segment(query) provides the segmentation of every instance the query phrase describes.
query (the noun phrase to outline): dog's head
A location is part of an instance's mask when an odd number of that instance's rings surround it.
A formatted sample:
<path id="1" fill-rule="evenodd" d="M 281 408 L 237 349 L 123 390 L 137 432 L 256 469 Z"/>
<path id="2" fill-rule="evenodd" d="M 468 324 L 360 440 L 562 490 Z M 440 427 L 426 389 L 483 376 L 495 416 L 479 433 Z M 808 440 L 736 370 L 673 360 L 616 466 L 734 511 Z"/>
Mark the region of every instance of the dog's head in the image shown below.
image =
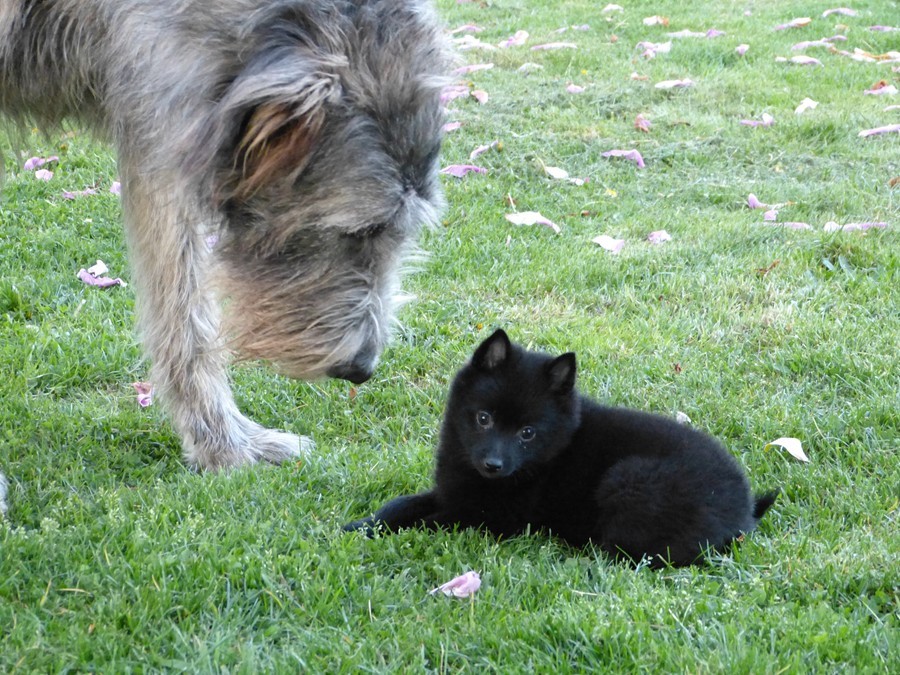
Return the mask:
<path id="1" fill-rule="evenodd" d="M 357 381 L 368 379 L 387 339 L 399 291 L 399 270 L 422 225 L 436 219 L 443 202 L 436 175 L 442 124 L 440 93 L 448 62 L 441 33 L 432 14 L 417 0 L 357 0 L 350 2 L 278 4 L 249 34 L 247 51 L 237 72 L 225 83 L 197 152 L 210 156 L 212 184 L 205 188 L 223 218 L 216 254 L 223 262 L 223 282 L 230 342 L 241 356 L 272 361 L 284 374 L 305 378 L 327 375 Z"/>

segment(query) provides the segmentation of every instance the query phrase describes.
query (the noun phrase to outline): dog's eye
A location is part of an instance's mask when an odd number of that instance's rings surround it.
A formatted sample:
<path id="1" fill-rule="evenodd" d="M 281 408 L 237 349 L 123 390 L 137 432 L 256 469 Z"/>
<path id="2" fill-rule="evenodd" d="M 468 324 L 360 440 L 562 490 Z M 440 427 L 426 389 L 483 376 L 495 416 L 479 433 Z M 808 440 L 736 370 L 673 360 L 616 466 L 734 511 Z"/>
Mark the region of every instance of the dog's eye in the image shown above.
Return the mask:
<path id="1" fill-rule="evenodd" d="M 476 414 L 476 422 L 481 428 L 488 429 L 493 426 L 493 421 L 492 417 L 488 412 L 484 411 L 478 411 Z"/>
<path id="2" fill-rule="evenodd" d="M 534 427 L 530 426 L 524 426 L 519 432 L 519 437 L 522 441 L 527 442 L 533 439 L 536 435 L 536 431 Z"/>
<path id="3" fill-rule="evenodd" d="M 364 239 L 374 237 L 378 235 L 387 229 L 388 223 L 384 222 L 380 222 L 362 227 L 346 234 L 345 236 L 356 239 Z"/>

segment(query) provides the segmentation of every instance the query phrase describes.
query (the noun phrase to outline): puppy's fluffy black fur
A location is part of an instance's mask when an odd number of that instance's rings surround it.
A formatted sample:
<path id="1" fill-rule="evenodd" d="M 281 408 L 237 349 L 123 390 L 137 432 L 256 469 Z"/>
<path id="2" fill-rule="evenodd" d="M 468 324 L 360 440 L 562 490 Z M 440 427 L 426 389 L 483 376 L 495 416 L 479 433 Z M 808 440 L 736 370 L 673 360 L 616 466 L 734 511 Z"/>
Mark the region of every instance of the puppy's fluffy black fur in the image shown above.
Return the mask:
<path id="1" fill-rule="evenodd" d="M 438 446 L 434 488 L 428 492 L 393 499 L 370 518 L 347 524 L 345 530 L 417 527 L 481 527 L 501 537 L 517 536 L 527 528 L 545 530 L 576 547 L 592 543 L 613 557 L 639 561 L 648 557 L 652 566 L 687 565 L 700 561 L 706 550 L 725 550 L 735 538 L 752 529 L 775 500 L 777 492 L 753 497 L 746 476 L 736 460 L 714 438 L 664 417 L 626 409 L 602 406 L 575 391 L 576 361 L 573 352 L 554 357 L 518 347 L 500 330 L 480 345 L 469 363 L 460 370 L 453 382 Z"/>

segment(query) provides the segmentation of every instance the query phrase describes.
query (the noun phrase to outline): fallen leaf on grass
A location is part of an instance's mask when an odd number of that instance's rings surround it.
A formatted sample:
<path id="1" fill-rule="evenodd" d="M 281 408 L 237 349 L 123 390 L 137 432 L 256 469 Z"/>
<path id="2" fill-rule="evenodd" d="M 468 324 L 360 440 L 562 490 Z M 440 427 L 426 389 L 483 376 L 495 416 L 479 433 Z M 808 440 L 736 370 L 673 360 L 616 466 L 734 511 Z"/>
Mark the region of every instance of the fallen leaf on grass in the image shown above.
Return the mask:
<path id="1" fill-rule="evenodd" d="M 501 145 L 499 141 L 495 140 L 488 144 L 481 145 L 477 147 L 470 153 L 469 158 L 471 160 L 488 151 L 495 148 L 499 149 Z"/>
<path id="2" fill-rule="evenodd" d="M 672 240 L 671 235 L 665 230 L 661 230 L 650 232 L 647 236 L 647 240 L 652 244 L 661 244 Z"/>
<path id="3" fill-rule="evenodd" d="M 32 157 L 25 161 L 22 168 L 27 171 L 32 171 L 41 167 L 49 163 L 58 163 L 59 159 L 58 156 L 51 156 L 46 158 Z"/>
<path id="4" fill-rule="evenodd" d="M 461 75 L 484 70 L 492 69 L 495 65 L 492 63 L 482 63 L 478 64 L 472 64 L 459 67 L 452 71 L 452 75 Z"/>
<path id="5" fill-rule="evenodd" d="M 484 29 L 474 24 L 464 24 L 452 30 L 447 34 L 452 35 L 459 33 L 475 33 L 482 32 Z"/>
<path id="6" fill-rule="evenodd" d="M 796 18 L 784 24 L 778 25 L 773 29 L 777 31 L 796 28 L 800 28 L 804 27 L 808 25 L 812 22 L 812 19 L 808 17 L 802 17 L 800 18 Z"/>
<path id="7" fill-rule="evenodd" d="M 797 65 L 812 66 L 822 66 L 823 64 L 818 59 L 805 55 L 797 55 L 789 58 L 781 57 L 779 56 L 774 58 L 776 62 L 786 62 Z"/>
<path id="8" fill-rule="evenodd" d="M 34 172 L 35 179 L 45 181 L 49 181 L 53 176 L 53 172 L 45 169 L 39 169 Z"/>
<path id="9" fill-rule="evenodd" d="M 127 285 L 121 278 L 111 278 L 104 276 L 108 270 L 107 266 L 101 260 L 97 260 L 96 264 L 86 269 L 83 268 L 78 271 L 77 276 L 82 282 L 88 285 L 100 288 L 106 288 L 118 285 L 123 287 Z"/>
<path id="10" fill-rule="evenodd" d="M 456 47 L 460 51 L 468 51 L 474 49 L 478 49 L 493 50 L 497 48 L 492 45 L 485 43 L 471 35 L 465 35 L 459 38 L 455 38 L 453 41 Z"/>
<path id="11" fill-rule="evenodd" d="M 566 90 L 568 93 L 575 94 L 579 94 L 585 92 L 585 87 L 577 85 L 571 83 L 567 85 Z"/>
<path id="12" fill-rule="evenodd" d="M 478 173 L 482 174 L 488 171 L 484 168 L 467 164 L 459 164 L 457 165 L 450 165 L 440 170 L 441 174 L 453 176 L 457 178 L 462 178 L 469 173 Z"/>
<path id="13" fill-rule="evenodd" d="M 782 437 L 766 444 L 763 449 L 764 451 L 776 446 L 782 448 L 795 458 L 804 462 L 810 461 L 802 449 L 802 444 L 800 440 L 796 438 L 786 437 Z"/>
<path id="14" fill-rule="evenodd" d="M 648 59 L 653 58 L 660 53 L 669 53 L 671 50 L 672 42 L 656 43 L 648 41 L 641 41 L 636 45 L 636 49 L 643 49 L 642 56 Z"/>
<path id="15" fill-rule="evenodd" d="M 617 4 L 610 3 L 605 6 L 601 11 L 602 14 L 609 13 L 615 11 L 623 11 L 623 7 Z"/>
<path id="16" fill-rule="evenodd" d="M 840 230 L 845 232 L 856 231 L 865 231 L 871 229 L 883 229 L 888 227 L 888 223 L 884 222 L 871 222 L 849 223 L 841 226 L 831 220 L 825 224 L 823 229 L 827 232 L 832 232 Z"/>
<path id="17" fill-rule="evenodd" d="M 625 239 L 616 239 L 608 235 L 600 235 L 590 240 L 594 243 L 613 254 L 619 254 L 625 245 Z"/>
<path id="18" fill-rule="evenodd" d="M 891 32 L 900 31 L 900 28 L 884 25 L 873 25 L 868 28 L 869 31 L 878 32 Z"/>
<path id="19" fill-rule="evenodd" d="M 448 597 L 464 598 L 473 596 L 479 589 L 481 585 L 480 577 L 478 573 L 473 571 L 469 571 L 429 591 L 429 594 L 433 595 L 439 592 Z"/>
<path id="20" fill-rule="evenodd" d="M 84 196 L 96 195 L 98 191 L 94 188 L 85 188 L 87 189 L 72 192 L 63 190 L 62 194 L 63 198 L 69 200 L 73 200 L 79 197 Z"/>
<path id="21" fill-rule="evenodd" d="M 884 80 L 881 80 L 874 85 L 869 89 L 864 91 L 864 95 L 874 95 L 878 96 L 885 95 L 894 95 L 898 93 L 897 87 Z"/>
<path id="22" fill-rule="evenodd" d="M 659 82 L 653 86 L 658 89 L 686 88 L 694 85 L 693 81 L 687 78 L 682 79 L 668 80 Z"/>
<path id="23" fill-rule="evenodd" d="M 768 127 L 773 125 L 775 120 L 772 115 L 767 113 L 763 113 L 760 120 L 741 120 L 740 124 L 742 125 L 754 127 L 762 126 L 763 127 Z"/>
<path id="24" fill-rule="evenodd" d="M 795 114 L 802 114 L 808 110 L 815 109 L 819 103 L 807 97 L 802 100 L 795 110 Z"/>
<path id="25" fill-rule="evenodd" d="M 486 104 L 489 99 L 488 93 L 480 89 L 476 89 L 471 92 L 471 96 L 477 100 L 479 104 L 483 105 Z"/>
<path id="26" fill-rule="evenodd" d="M 615 149 L 601 153 L 601 157 L 620 157 L 635 162 L 638 168 L 644 168 L 645 164 L 640 152 L 634 149 L 630 150 Z"/>
<path id="27" fill-rule="evenodd" d="M 860 137 L 866 137 L 890 133 L 900 132 L 900 124 L 894 124 L 890 125 L 884 126 L 866 130 L 860 131 L 858 135 Z"/>
<path id="28" fill-rule="evenodd" d="M 517 70 L 518 72 L 527 73 L 543 69 L 543 66 L 539 64 L 531 62 L 527 62 L 518 67 Z"/>
<path id="29" fill-rule="evenodd" d="M 643 25 L 648 26 L 653 26 L 657 25 L 668 26 L 669 24 L 669 19 L 664 16 L 655 15 L 653 16 L 645 17 L 642 21 Z"/>
<path id="30" fill-rule="evenodd" d="M 760 277 L 764 277 L 770 272 L 777 267 L 780 263 L 780 259 L 775 259 L 771 264 L 766 267 L 757 269 L 756 272 Z"/>
<path id="31" fill-rule="evenodd" d="M 510 214 L 505 214 L 505 218 L 510 222 L 516 225 L 524 226 L 537 224 L 547 226 L 557 234 L 561 232 L 560 227 L 556 224 L 543 216 L 538 212 L 529 211 Z"/>
<path id="32" fill-rule="evenodd" d="M 543 170 L 551 177 L 558 180 L 565 180 L 575 185 L 580 186 L 587 183 L 589 179 L 583 178 L 572 178 L 567 171 L 558 167 L 544 165 L 542 161 L 541 163 Z"/>
<path id="33" fill-rule="evenodd" d="M 448 133 L 457 130 L 463 126 L 461 122 L 455 121 L 457 122 L 450 122 L 443 125 L 441 129 L 443 133 Z"/>
<path id="34" fill-rule="evenodd" d="M 552 42 L 531 47 L 531 51 L 541 51 L 565 49 L 577 49 L 577 45 L 575 43 L 567 42 Z"/>
<path id="35" fill-rule="evenodd" d="M 140 407 L 145 408 L 152 405 L 152 386 L 150 383 L 142 382 L 135 382 L 131 384 L 135 390 L 137 397 L 137 401 Z"/>
<path id="36" fill-rule="evenodd" d="M 652 125 L 651 121 L 643 116 L 642 114 L 638 114 L 634 121 L 634 128 L 640 132 L 649 133 Z"/>
<path id="37" fill-rule="evenodd" d="M 735 52 L 740 56 L 744 56 L 747 52 L 749 49 L 749 45 L 745 44 L 740 44 L 735 48 Z"/>
<path id="38" fill-rule="evenodd" d="M 470 96 L 470 88 L 466 85 L 460 85 L 448 85 L 441 91 L 440 98 L 441 104 L 445 104 L 458 98 Z"/>
<path id="39" fill-rule="evenodd" d="M 773 222 L 777 221 L 777 217 L 778 211 L 775 209 L 768 209 L 763 215 L 763 220 L 769 222 Z"/>
<path id="40" fill-rule="evenodd" d="M 841 15 L 854 17 L 857 16 L 857 12 L 852 9 L 844 7 L 828 9 L 822 13 L 822 17 L 825 18 L 833 14 L 837 14 Z"/>
<path id="41" fill-rule="evenodd" d="M 498 47 L 505 48 L 524 45 L 529 36 L 529 32 L 522 30 L 517 30 L 514 35 L 499 43 Z"/>
<path id="42" fill-rule="evenodd" d="M 749 193 L 747 200 L 747 204 L 748 208 L 753 209 L 768 209 L 769 207 L 758 199 L 754 193 Z"/>

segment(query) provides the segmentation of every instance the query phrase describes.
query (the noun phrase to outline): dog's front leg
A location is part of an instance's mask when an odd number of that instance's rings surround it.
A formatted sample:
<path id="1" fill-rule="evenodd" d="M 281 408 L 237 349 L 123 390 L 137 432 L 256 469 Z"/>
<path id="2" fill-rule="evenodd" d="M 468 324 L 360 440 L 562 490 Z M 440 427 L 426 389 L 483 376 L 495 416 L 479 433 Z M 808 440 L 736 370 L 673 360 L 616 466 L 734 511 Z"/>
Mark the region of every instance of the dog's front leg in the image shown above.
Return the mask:
<path id="1" fill-rule="evenodd" d="M 151 380 L 181 437 L 186 461 L 193 467 L 215 470 L 264 460 L 278 463 L 312 448 L 311 439 L 266 429 L 242 415 L 234 402 L 226 370 L 228 357 L 220 332 L 218 302 L 209 284 L 210 253 L 201 229 L 202 213 L 171 177 L 148 177 L 122 161 L 123 201 L 125 220 L 137 290 L 138 325 L 145 351 L 152 361 Z"/>

